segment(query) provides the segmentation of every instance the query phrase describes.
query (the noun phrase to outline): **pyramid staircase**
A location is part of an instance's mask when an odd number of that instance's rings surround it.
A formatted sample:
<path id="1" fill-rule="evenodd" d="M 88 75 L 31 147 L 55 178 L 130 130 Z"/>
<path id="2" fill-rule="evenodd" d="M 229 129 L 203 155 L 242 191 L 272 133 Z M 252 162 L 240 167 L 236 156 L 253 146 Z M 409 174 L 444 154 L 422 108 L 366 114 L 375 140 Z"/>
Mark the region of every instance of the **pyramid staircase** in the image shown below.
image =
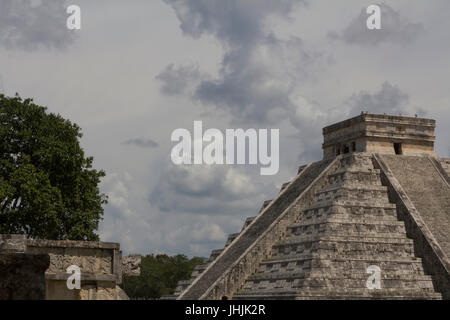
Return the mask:
<path id="1" fill-rule="evenodd" d="M 436 292 L 431 277 L 425 273 L 421 259 L 415 255 L 413 240 L 407 237 L 404 222 L 398 220 L 396 205 L 389 202 L 387 187 L 382 185 L 380 170 L 374 168 L 371 153 L 354 153 L 336 158 L 339 164 L 326 172 L 326 184 L 314 193 L 312 204 L 305 208 L 299 208 L 294 223 L 289 224 L 280 240 L 275 243 L 267 255 L 255 268 L 256 272 L 247 277 L 240 289 L 233 295 L 232 299 L 442 299 L 441 293 Z M 196 267 L 190 279 L 179 283 L 174 296 L 180 295 L 233 241 L 240 234 L 231 234 L 224 249 L 213 251 L 207 263 Z M 369 276 L 366 269 L 372 265 L 377 265 L 381 270 L 381 289 L 368 289 L 365 284 Z M 248 218 L 241 232 L 245 230 L 255 217 Z M 271 201 L 266 201 L 262 209 L 269 205 Z"/>
<path id="2" fill-rule="evenodd" d="M 328 175 L 329 185 L 316 194 L 316 202 L 302 213 L 295 224 L 288 227 L 286 237 L 273 247 L 271 256 L 260 264 L 258 272 L 248 278 L 242 290 L 235 295 L 233 299 L 321 299 L 378 298 L 391 299 L 400 298 L 415 299 L 440 299 L 441 295 L 435 292 L 431 277 L 424 273 L 421 259 L 414 256 L 413 240 L 407 238 L 404 223 L 397 220 L 396 205 L 389 203 L 387 188 L 381 184 L 380 171 L 374 168 L 370 156 L 356 155 L 342 159 L 342 168 Z M 371 265 L 377 265 L 381 270 L 381 289 L 366 289 L 366 282 L 369 276 L 366 269 Z"/>

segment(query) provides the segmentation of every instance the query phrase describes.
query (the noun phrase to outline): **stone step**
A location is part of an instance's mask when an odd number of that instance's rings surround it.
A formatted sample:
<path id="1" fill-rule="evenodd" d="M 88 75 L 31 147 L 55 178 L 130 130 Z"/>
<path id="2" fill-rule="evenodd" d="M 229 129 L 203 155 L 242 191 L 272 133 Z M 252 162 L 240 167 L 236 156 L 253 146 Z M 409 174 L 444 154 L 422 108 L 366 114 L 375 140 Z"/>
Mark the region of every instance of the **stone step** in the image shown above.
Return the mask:
<path id="1" fill-rule="evenodd" d="M 353 210 L 354 207 L 361 208 L 374 208 L 372 209 L 381 208 L 394 208 L 391 203 L 389 203 L 387 194 L 385 195 L 379 194 L 379 197 L 371 197 L 366 194 L 366 198 L 359 198 L 355 196 L 341 196 L 342 192 L 338 197 L 332 198 L 317 198 L 315 202 L 310 206 L 306 209 L 324 208 L 328 206 L 343 206 L 351 208 Z"/>
<path id="2" fill-rule="evenodd" d="M 353 182 L 351 181 L 356 181 L 362 184 L 369 185 L 381 185 L 380 172 L 375 170 L 373 171 L 367 171 L 357 170 L 353 171 L 343 170 L 339 170 L 329 174 L 328 177 L 328 181 L 330 185 L 342 183 L 346 183 L 348 181 Z"/>
<path id="3" fill-rule="evenodd" d="M 259 212 L 260 213 L 273 201 L 271 200 L 265 200 Z"/>
<path id="4" fill-rule="evenodd" d="M 317 242 L 324 243 L 334 243 L 338 244 L 345 243 L 352 244 L 358 246 L 364 244 L 398 244 L 413 245 L 413 240 L 408 238 L 405 236 L 393 237 L 363 236 L 349 235 L 345 234 L 339 235 L 340 234 L 326 235 L 316 235 L 302 234 L 297 236 L 291 236 L 274 245 L 274 247 L 285 246 L 300 245 L 298 244 L 313 243 Z"/>
<path id="5" fill-rule="evenodd" d="M 398 299 L 406 299 L 410 300 L 415 299 L 421 300 L 426 299 L 442 299 L 442 295 L 431 290 L 418 289 L 408 290 L 387 289 L 373 290 L 365 289 L 325 290 L 311 290 L 279 289 L 277 290 L 270 290 L 246 292 L 244 291 L 239 292 L 232 298 L 236 300 L 267 299 L 310 299 L 314 300 L 321 299 L 385 299 L 393 300 Z"/>
<path id="6" fill-rule="evenodd" d="M 258 273 L 268 273 L 301 270 L 321 268 L 327 268 L 331 271 L 336 270 L 366 270 L 369 265 L 376 265 L 384 271 L 399 270 L 407 270 L 419 274 L 424 274 L 423 266 L 421 260 L 416 260 L 411 258 L 407 259 L 399 259 L 393 260 L 383 257 L 372 257 L 369 259 L 365 259 L 354 257 L 343 259 L 335 258 L 329 259 L 318 257 L 312 257 L 314 258 L 293 259 L 264 261 L 260 266 Z"/>
<path id="7" fill-rule="evenodd" d="M 379 169 L 374 168 L 373 166 L 370 168 L 358 166 L 352 166 L 350 167 L 342 167 L 330 173 L 329 172 L 329 176 L 333 176 L 338 175 L 349 173 L 350 174 L 356 174 L 360 173 L 365 174 L 375 174 L 379 175 L 382 171 Z"/>
<path id="8" fill-rule="evenodd" d="M 245 222 L 244 223 L 242 230 L 244 230 L 247 226 L 251 224 L 251 222 L 257 217 L 255 216 L 251 217 L 246 218 Z"/>
<path id="9" fill-rule="evenodd" d="M 332 250 L 329 248 L 324 249 L 324 248 L 317 249 L 317 252 L 311 252 L 311 247 L 302 252 L 282 250 L 273 250 L 270 256 L 265 259 L 264 261 L 280 260 L 287 261 L 298 259 L 304 259 L 313 257 L 317 257 L 323 259 L 335 259 L 341 257 L 344 259 L 363 259 L 367 260 L 380 259 L 378 260 L 389 259 L 395 260 L 400 259 L 416 259 L 420 261 L 420 258 L 414 257 L 414 251 L 409 248 L 400 252 L 384 251 L 381 253 L 375 253 L 362 250 L 350 250 L 346 252 Z"/>
<path id="10" fill-rule="evenodd" d="M 404 222 L 393 218 L 389 217 L 385 220 L 381 219 L 365 218 L 364 216 L 360 217 L 352 217 L 352 220 L 342 218 L 337 215 L 331 217 L 323 216 L 314 220 L 304 221 L 299 222 L 291 225 L 287 227 L 287 230 L 291 230 L 300 227 L 318 224 L 330 224 L 351 225 L 356 225 L 354 226 L 362 225 L 368 225 L 376 227 L 380 226 L 393 227 L 404 227 Z"/>
<path id="11" fill-rule="evenodd" d="M 395 204 L 386 203 L 380 204 L 374 203 L 370 204 L 364 203 L 348 202 L 339 200 L 337 201 L 328 201 L 314 204 L 304 209 L 297 222 L 321 218 L 321 216 L 327 216 L 331 218 L 339 218 L 352 220 L 359 217 L 387 220 L 393 220 L 398 221 L 396 208 Z"/>
<path id="12" fill-rule="evenodd" d="M 288 241 L 279 243 L 273 246 L 272 251 L 272 257 L 300 254 L 307 254 L 311 252 L 316 252 L 319 254 L 331 254 L 336 252 L 341 254 L 345 254 L 354 257 L 368 252 L 374 255 L 390 253 L 396 253 L 402 257 L 415 254 L 412 240 L 408 239 L 390 239 L 386 238 L 374 239 L 371 241 L 366 241 L 362 238 L 356 239 L 332 239 L 326 240 L 318 237 L 315 239 L 296 241 Z"/>
<path id="13" fill-rule="evenodd" d="M 193 280 L 191 279 L 187 280 L 182 280 L 178 281 L 177 286 L 174 292 L 174 295 L 177 296 L 191 284 Z"/>
<path id="14" fill-rule="evenodd" d="M 342 185 L 338 186 L 329 187 L 317 193 L 316 194 L 316 201 L 318 202 L 334 200 L 344 200 L 342 201 L 348 200 L 353 201 L 355 200 L 367 202 L 367 200 L 380 202 L 381 201 L 384 203 L 389 203 L 387 187 L 381 186 L 368 186 L 361 188 L 356 187 L 347 185 Z"/>
<path id="15" fill-rule="evenodd" d="M 300 217 L 296 220 L 295 224 L 308 224 L 312 223 L 321 222 L 325 220 L 339 220 L 343 223 L 351 223 L 352 220 L 356 220 L 361 221 L 366 224 L 374 222 L 379 222 L 387 225 L 393 222 L 397 222 L 398 221 L 394 214 L 390 215 L 368 215 L 352 213 L 338 213 L 322 214 L 320 213 L 304 215 Z M 353 212 L 357 212 L 355 209 Z"/>
<path id="16" fill-rule="evenodd" d="M 355 272 L 346 275 L 336 274 L 311 274 L 303 272 L 291 273 L 286 272 L 269 275 L 251 276 L 243 287 L 243 291 L 284 288 L 301 288 L 305 289 L 310 288 L 344 288 L 349 289 L 353 288 L 357 289 L 366 287 L 366 282 L 369 275 L 365 273 L 359 273 Z M 387 289 L 424 289 L 433 290 L 434 287 L 430 276 L 423 276 L 415 274 L 401 273 L 387 273 L 385 272 L 381 274 L 381 287 Z"/>
<path id="17" fill-rule="evenodd" d="M 402 265 L 411 264 L 418 268 L 422 268 L 422 259 L 414 257 L 397 257 L 399 258 L 392 257 L 378 256 L 368 255 L 355 257 L 349 256 L 343 256 L 339 254 L 335 254 L 334 256 L 314 254 L 305 254 L 282 259 L 276 258 L 270 258 L 263 261 L 260 265 L 261 268 L 267 267 L 271 265 L 277 265 L 293 263 L 300 267 L 304 267 L 304 262 L 313 260 L 318 261 L 323 261 L 327 264 L 330 264 L 332 262 L 339 263 L 343 262 L 354 263 L 365 263 L 368 265 L 374 264 L 380 266 L 380 268 L 386 265 L 387 263 L 402 264 Z"/>
<path id="18" fill-rule="evenodd" d="M 202 271 L 206 269 L 209 264 L 210 263 L 202 263 L 204 264 L 199 264 L 195 266 L 193 270 L 196 271 L 196 270 L 198 271 Z"/>
<path id="19" fill-rule="evenodd" d="M 374 203 L 365 201 L 360 203 L 353 201 L 338 200 L 334 201 L 333 199 L 328 201 L 323 201 L 319 203 L 315 203 L 308 207 L 303 210 L 306 212 L 312 210 L 322 209 L 326 209 L 330 207 L 348 207 L 352 208 L 354 207 L 358 208 L 377 209 L 388 209 L 391 211 L 396 211 L 396 205 L 388 202 L 381 203 L 377 202 Z"/>
<path id="20" fill-rule="evenodd" d="M 373 216 L 351 216 L 348 214 L 334 214 L 329 216 L 318 213 L 314 216 L 308 218 L 300 219 L 295 223 L 287 227 L 286 232 L 287 234 L 293 231 L 291 230 L 299 227 L 308 226 L 318 224 L 325 224 L 352 225 L 357 228 L 362 225 L 366 226 L 373 226 L 373 228 L 390 228 L 395 229 L 404 226 L 404 222 L 398 221 L 395 217 L 391 216 L 385 216 L 381 217 Z"/>
<path id="21" fill-rule="evenodd" d="M 392 231 L 384 232 L 380 232 L 376 230 L 371 231 L 369 230 L 362 230 L 358 231 L 352 230 L 344 230 L 341 228 L 308 228 L 306 231 L 288 234 L 287 233 L 286 238 L 289 242 L 291 239 L 295 239 L 299 240 L 302 239 L 306 239 L 307 242 L 310 237 L 320 237 L 328 234 L 331 232 L 336 233 L 335 236 L 340 237 L 348 238 L 349 237 L 360 238 L 365 238 L 369 237 L 374 238 L 383 238 L 396 239 L 405 238 L 405 232 L 390 232 Z"/>
<path id="22" fill-rule="evenodd" d="M 369 275 L 363 270 L 350 270 L 338 272 L 325 268 L 318 270 L 302 270 L 290 272 L 286 272 L 253 274 L 247 280 L 247 282 L 253 282 L 253 283 L 273 281 L 280 280 L 287 280 L 288 283 L 293 283 L 294 285 L 304 284 L 305 281 L 321 286 L 328 281 L 346 281 L 350 284 L 354 281 L 358 281 L 356 287 L 361 287 L 359 281 L 363 281 L 363 286 L 364 288 Z M 402 281 L 410 283 L 415 281 L 432 283 L 432 278 L 428 275 L 412 274 L 405 270 L 392 270 L 381 272 L 380 279 L 383 287 L 389 287 L 387 286 L 383 286 L 383 283 L 392 283 L 392 281 Z"/>
<path id="23" fill-rule="evenodd" d="M 359 254 L 358 256 L 352 255 L 347 255 L 336 252 L 332 254 L 318 253 L 312 253 L 298 254 L 289 256 L 277 257 L 270 257 L 261 262 L 260 266 L 265 264 L 278 263 L 286 263 L 307 260 L 316 259 L 320 259 L 338 261 L 363 261 L 372 262 L 377 265 L 377 262 L 382 263 L 386 261 L 390 261 L 398 263 L 422 263 L 422 259 L 414 256 L 402 256 L 396 257 L 395 255 L 391 256 L 386 255 L 386 254 L 375 256 L 369 253 Z"/>
<path id="24" fill-rule="evenodd" d="M 320 221 L 305 221 L 292 225 L 287 228 L 286 236 L 297 236 L 303 234 L 307 234 L 331 232 L 343 233 L 353 235 L 361 235 L 365 234 L 370 235 L 388 236 L 390 234 L 398 236 L 405 236 L 406 234 L 405 226 L 403 222 L 391 221 L 382 223 L 379 221 L 373 221 L 362 223 L 356 223 L 350 220 L 343 222 L 329 221 L 325 219 L 321 219 Z"/>
<path id="25" fill-rule="evenodd" d="M 191 279 L 194 279 L 206 269 L 209 264 L 210 263 L 208 263 L 204 264 L 196 265 L 193 270 L 191 274 Z"/>
<path id="26" fill-rule="evenodd" d="M 208 261 L 208 262 L 212 262 L 213 261 L 223 252 L 224 248 L 220 248 L 222 249 L 218 249 L 212 250 L 210 257 Z"/>
<path id="27" fill-rule="evenodd" d="M 349 153 L 351 154 L 344 155 L 339 159 L 341 166 L 347 167 L 351 167 L 352 166 L 357 165 L 362 167 L 373 168 L 373 164 L 371 160 L 371 155 L 367 153 Z"/>
<path id="28" fill-rule="evenodd" d="M 352 190 L 360 191 L 361 190 L 367 192 L 371 191 L 375 191 L 388 192 L 388 190 L 387 186 L 380 185 L 366 184 L 355 182 L 355 183 L 345 181 L 347 182 L 340 182 L 335 184 L 331 184 L 326 187 L 322 190 L 316 193 L 316 196 L 320 195 L 324 193 L 333 192 L 335 192 L 341 189 Z"/>
<path id="29" fill-rule="evenodd" d="M 225 246 L 226 247 L 241 233 L 232 233 L 234 234 L 230 234 L 227 239 Z"/>

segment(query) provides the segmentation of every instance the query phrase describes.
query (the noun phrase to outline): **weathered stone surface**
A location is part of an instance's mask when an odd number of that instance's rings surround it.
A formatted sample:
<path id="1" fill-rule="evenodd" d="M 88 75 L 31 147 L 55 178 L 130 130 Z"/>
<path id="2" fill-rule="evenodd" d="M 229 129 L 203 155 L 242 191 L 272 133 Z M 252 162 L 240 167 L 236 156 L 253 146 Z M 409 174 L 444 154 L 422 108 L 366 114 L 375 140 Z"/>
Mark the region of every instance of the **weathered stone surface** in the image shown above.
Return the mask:
<path id="1" fill-rule="evenodd" d="M 60 274 L 67 275 L 66 270 L 69 266 L 74 265 L 80 267 L 82 274 L 90 275 L 110 275 L 112 280 L 120 283 L 122 275 L 121 262 L 121 254 L 119 250 L 119 244 L 115 243 L 108 243 L 91 241 L 73 241 L 65 240 L 61 241 L 47 240 L 30 240 L 27 240 L 27 252 L 36 254 L 41 253 L 48 253 L 50 256 L 50 266 L 47 271 L 47 274 Z"/>
<path id="2" fill-rule="evenodd" d="M 26 248 L 26 236 L 24 235 L 1 235 L 0 233 L 0 252 L 6 253 L 9 252 L 25 252 Z"/>
<path id="3" fill-rule="evenodd" d="M 122 257 L 122 274 L 125 276 L 139 276 L 140 274 L 140 269 L 141 259 L 142 259 L 141 255 L 136 254 L 134 255 L 130 255 Z"/>
<path id="4" fill-rule="evenodd" d="M 122 260 L 119 243 L 114 243 L 87 241 L 77 241 L 31 240 L 27 240 L 27 252 L 35 254 L 46 253 L 50 255 L 50 267 L 46 270 L 47 290 L 47 299 L 67 299 L 71 300 L 86 299 L 115 299 L 119 298 L 118 293 L 121 289 L 117 286 L 122 282 Z M 79 266 L 81 273 L 81 290 L 71 290 L 67 289 L 66 280 L 71 275 L 66 272 L 67 268 L 72 265 Z"/>
<path id="5" fill-rule="evenodd" d="M 4 253 L 0 253 L 0 300 L 41 300 L 45 299 L 45 270 L 48 268 L 50 259 L 48 255 L 44 254 L 38 254 L 38 255 L 22 253 Z"/>
<path id="6" fill-rule="evenodd" d="M 422 154 L 435 156 L 434 148 L 435 134 L 434 136 L 435 120 L 413 117 L 362 113 L 362 114 L 347 120 L 339 122 L 323 128 L 324 141 L 323 146 L 324 159 L 334 158 L 336 155 L 353 152 L 367 152 L 389 154 L 422 155 Z"/>
<path id="7" fill-rule="evenodd" d="M 96 285 L 87 285 L 83 286 L 79 294 L 81 300 L 129 300 L 129 299 L 125 292 L 118 286 L 110 282 L 100 282 Z"/>
<path id="8" fill-rule="evenodd" d="M 383 179 L 388 186 L 390 199 L 397 204 L 398 218 L 405 222 L 408 236 L 414 239 L 414 246 L 416 254 L 422 258 L 425 272 L 431 274 L 435 286 L 442 294 L 445 299 L 450 299 L 450 260 L 447 253 L 448 247 L 449 210 L 450 188 L 445 178 L 437 167 L 434 159 L 421 157 L 398 157 L 394 158 L 376 155 L 375 159 L 377 164 L 383 169 Z"/>
<path id="9" fill-rule="evenodd" d="M 120 245 L 116 243 L 81 241 L 65 241 L 26 239 L 26 235 L 0 235 L 0 253 L 24 253 L 37 256 L 44 255 L 50 259 L 45 271 L 45 278 L 44 291 L 46 299 L 70 300 L 76 300 L 89 298 L 96 299 L 127 299 L 125 292 L 118 285 L 122 280 L 123 269 Z M 81 289 L 68 290 L 66 282 L 70 274 L 65 270 L 72 265 L 79 267 L 81 272 Z M 132 257 L 124 263 L 129 269 L 124 271 L 133 274 L 139 274 L 138 257 Z"/>
<path id="10" fill-rule="evenodd" d="M 433 164 L 432 160 L 426 157 L 402 156 L 393 156 L 383 155 L 381 157 L 388 166 L 395 176 L 419 213 L 424 222 L 444 251 L 448 258 L 450 256 L 450 188 Z"/>

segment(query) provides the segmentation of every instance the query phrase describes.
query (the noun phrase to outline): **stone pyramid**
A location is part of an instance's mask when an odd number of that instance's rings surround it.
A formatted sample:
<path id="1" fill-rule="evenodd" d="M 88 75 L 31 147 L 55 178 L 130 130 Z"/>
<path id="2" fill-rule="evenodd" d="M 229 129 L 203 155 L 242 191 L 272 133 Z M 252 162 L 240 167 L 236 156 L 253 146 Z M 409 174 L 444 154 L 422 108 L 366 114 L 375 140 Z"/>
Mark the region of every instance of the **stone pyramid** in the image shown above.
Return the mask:
<path id="1" fill-rule="evenodd" d="M 275 199 L 265 202 L 258 215 L 247 219 L 240 233 L 230 235 L 223 249 L 213 251 L 208 263 L 196 267 L 190 279 L 179 283 L 173 298 L 184 299 L 440 299 L 450 299 L 450 159 L 437 158 L 434 153 L 434 120 L 396 116 L 362 114 L 357 117 L 324 128 L 324 160 L 302 166 L 294 179 L 284 185 Z M 379 288 L 368 285 L 371 274 L 368 270 L 374 267 L 379 269 Z"/>

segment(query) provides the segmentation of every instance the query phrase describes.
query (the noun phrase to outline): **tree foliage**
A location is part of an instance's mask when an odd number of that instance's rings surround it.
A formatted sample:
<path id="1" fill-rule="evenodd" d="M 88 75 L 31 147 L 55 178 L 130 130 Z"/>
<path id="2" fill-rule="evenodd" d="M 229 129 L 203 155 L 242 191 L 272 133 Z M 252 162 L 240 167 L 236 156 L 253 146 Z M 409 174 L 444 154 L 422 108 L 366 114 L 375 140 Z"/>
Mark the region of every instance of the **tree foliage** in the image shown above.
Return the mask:
<path id="1" fill-rule="evenodd" d="M 124 277 L 122 287 L 129 297 L 133 299 L 157 299 L 165 295 L 173 294 L 179 280 L 184 280 L 189 279 L 193 270 L 196 265 L 204 263 L 205 258 L 196 257 L 189 259 L 184 255 L 169 256 L 164 254 L 162 255 L 149 255 L 142 257 L 140 270 L 141 270 L 140 276 L 132 276 Z"/>
<path id="2" fill-rule="evenodd" d="M 79 141 L 82 136 L 80 127 L 56 114 L 46 112 L 46 108 L 33 103 L 32 99 L 22 99 L 18 96 L 14 97 L 0 96 L 0 233 L 25 233 L 34 238 L 86 240 L 98 240 L 98 236 L 95 232 L 103 214 L 102 204 L 106 203 L 106 196 L 99 191 L 98 185 L 105 172 L 92 169 L 93 157 L 85 157 Z"/>

